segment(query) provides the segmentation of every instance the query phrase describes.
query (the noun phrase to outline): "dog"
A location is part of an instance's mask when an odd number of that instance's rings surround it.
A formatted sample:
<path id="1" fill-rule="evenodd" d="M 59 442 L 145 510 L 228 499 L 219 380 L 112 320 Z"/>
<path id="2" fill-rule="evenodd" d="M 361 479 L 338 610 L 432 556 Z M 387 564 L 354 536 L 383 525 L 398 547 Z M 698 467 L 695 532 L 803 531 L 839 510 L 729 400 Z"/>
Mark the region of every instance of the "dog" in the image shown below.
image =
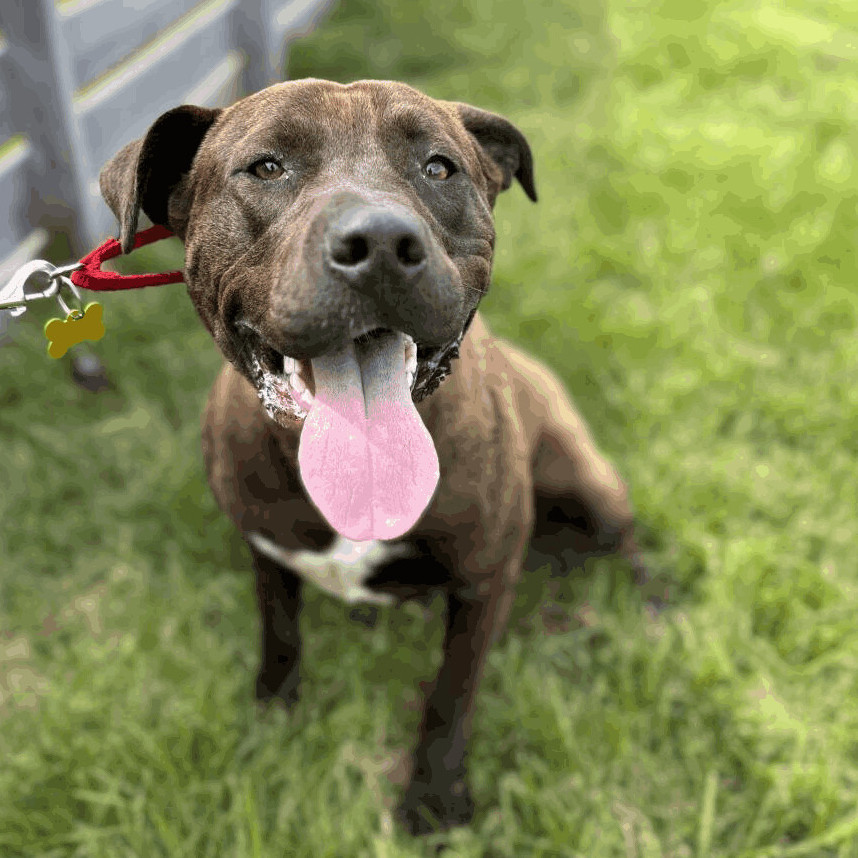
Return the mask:
<path id="1" fill-rule="evenodd" d="M 184 105 L 160 115 L 143 138 L 127 145 L 101 170 L 101 193 L 118 219 L 123 250 L 131 251 L 140 209 L 156 224 L 167 225 L 185 244 L 185 279 L 195 308 L 226 360 L 210 396 L 203 420 L 203 451 L 209 482 L 219 505 L 243 533 L 255 568 L 263 643 L 255 695 L 290 706 L 298 700 L 302 590 L 307 579 L 352 603 L 399 603 L 443 593 L 446 605 L 443 662 L 426 698 L 408 786 L 395 812 L 399 823 L 416 835 L 470 822 L 474 809 L 465 766 L 475 698 L 490 646 L 504 629 L 529 543 L 558 554 L 571 548 L 580 557 L 618 552 L 644 577 L 626 485 L 596 445 L 557 377 L 541 363 L 491 334 L 477 308 L 490 283 L 494 245 L 493 208 L 497 195 L 517 180 L 530 200 L 537 201 L 531 150 L 523 134 L 506 118 L 466 104 L 433 99 L 400 82 L 361 81 L 347 85 L 309 79 L 276 84 L 220 110 Z"/>

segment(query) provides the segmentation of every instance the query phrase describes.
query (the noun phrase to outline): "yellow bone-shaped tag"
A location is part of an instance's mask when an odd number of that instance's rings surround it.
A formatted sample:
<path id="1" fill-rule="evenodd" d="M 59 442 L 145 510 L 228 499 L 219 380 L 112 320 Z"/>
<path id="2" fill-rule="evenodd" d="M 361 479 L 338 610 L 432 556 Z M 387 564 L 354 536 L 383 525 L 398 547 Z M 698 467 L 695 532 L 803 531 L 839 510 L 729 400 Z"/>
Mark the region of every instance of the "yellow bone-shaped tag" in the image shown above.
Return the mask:
<path id="1" fill-rule="evenodd" d="M 97 302 L 92 302 L 86 306 L 82 312 L 76 311 L 69 314 L 66 320 L 55 318 L 48 321 L 45 325 L 44 332 L 49 341 L 48 348 L 48 354 L 53 358 L 61 358 L 71 346 L 76 345 L 84 340 L 96 341 L 105 335 L 105 328 L 103 322 L 103 306 Z"/>

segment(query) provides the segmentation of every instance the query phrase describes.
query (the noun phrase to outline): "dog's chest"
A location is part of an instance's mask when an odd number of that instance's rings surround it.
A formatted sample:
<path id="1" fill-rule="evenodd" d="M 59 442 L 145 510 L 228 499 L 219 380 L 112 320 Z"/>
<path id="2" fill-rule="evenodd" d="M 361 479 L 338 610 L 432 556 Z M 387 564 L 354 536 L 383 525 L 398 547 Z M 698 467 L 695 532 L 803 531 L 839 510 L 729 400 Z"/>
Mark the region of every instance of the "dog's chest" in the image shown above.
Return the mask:
<path id="1" fill-rule="evenodd" d="M 248 539 L 256 549 L 275 562 L 289 569 L 329 593 L 350 603 L 365 602 L 390 605 L 395 599 L 389 594 L 376 592 L 365 586 L 365 582 L 371 577 L 377 568 L 391 561 L 408 555 L 409 549 L 403 545 L 375 540 L 356 542 L 340 536 L 324 551 L 296 550 L 286 549 L 258 533 L 249 533 Z"/>

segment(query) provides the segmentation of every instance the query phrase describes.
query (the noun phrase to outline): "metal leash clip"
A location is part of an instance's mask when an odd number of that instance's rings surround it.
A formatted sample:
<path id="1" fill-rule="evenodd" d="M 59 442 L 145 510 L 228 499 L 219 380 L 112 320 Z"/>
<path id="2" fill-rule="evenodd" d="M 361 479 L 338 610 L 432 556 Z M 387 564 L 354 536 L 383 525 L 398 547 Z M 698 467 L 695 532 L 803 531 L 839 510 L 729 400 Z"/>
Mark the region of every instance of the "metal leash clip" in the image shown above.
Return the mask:
<path id="1" fill-rule="evenodd" d="M 71 311 L 62 297 L 61 290 L 64 286 L 73 294 L 78 304 L 82 304 L 81 294 L 67 275 L 82 267 L 80 262 L 58 267 L 44 260 L 35 260 L 20 267 L 5 286 L 0 287 L 0 311 L 7 311 L 12 318 L 21 316 L 32 302 L 55 297 L 63 310 L 68 314 L 82 310 Z"/>
<path id="2" fill-rule="evenodd" d="M 92 302 L 84 306 L 81 294 L 68 275 L 83 266 L 81 262 L 59 267 L 44 260 L 37 260 L 26 264 L 17 270 L 10 281 L 0 291 L 0 312 L 7 312 L 13 317 L 20 317 L 32 302 L 55 297 L 66 318 L 52 318 L 44 325 L 44 333 L 48 340 L 48 355 L 53 358 L 59 358 L 66 354 L 69 348 L 85 340 L 96 341 L 104 335 L 103 308 L 99 302 Z M 73 297 L 75 306 L 69 306 L 62 294 L 65 288 Z"/>

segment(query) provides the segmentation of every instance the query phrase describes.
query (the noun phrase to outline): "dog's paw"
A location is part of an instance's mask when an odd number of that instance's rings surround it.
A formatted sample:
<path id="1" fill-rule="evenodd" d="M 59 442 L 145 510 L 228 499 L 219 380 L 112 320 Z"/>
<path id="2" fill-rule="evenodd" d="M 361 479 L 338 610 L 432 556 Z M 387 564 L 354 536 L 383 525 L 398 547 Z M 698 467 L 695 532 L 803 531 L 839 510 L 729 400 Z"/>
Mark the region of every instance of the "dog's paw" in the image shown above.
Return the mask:
<path id="1" fill-rule="evenodd" d="M 255 696 L 257 701 L 267 707 L 271 705 L 279 704 L 284 706 L 287 711 L 291 711 L 297 703 L 300 697 L 300 678 L 296 669 L 284 679 L 274 680 L 269 673 L 261 671 L 257 676 L 255 688 Z"/>
<path id="2" fill-rule="evenodd" d="M 393 812 L 399 825 L 412 835 L 427 835 L 470 823 L 474 814 L 474 804 L 468 787 L 464 779 L 459 779 L 441 788 L 413 781 L 408 788 L 402 801 Z"/>

